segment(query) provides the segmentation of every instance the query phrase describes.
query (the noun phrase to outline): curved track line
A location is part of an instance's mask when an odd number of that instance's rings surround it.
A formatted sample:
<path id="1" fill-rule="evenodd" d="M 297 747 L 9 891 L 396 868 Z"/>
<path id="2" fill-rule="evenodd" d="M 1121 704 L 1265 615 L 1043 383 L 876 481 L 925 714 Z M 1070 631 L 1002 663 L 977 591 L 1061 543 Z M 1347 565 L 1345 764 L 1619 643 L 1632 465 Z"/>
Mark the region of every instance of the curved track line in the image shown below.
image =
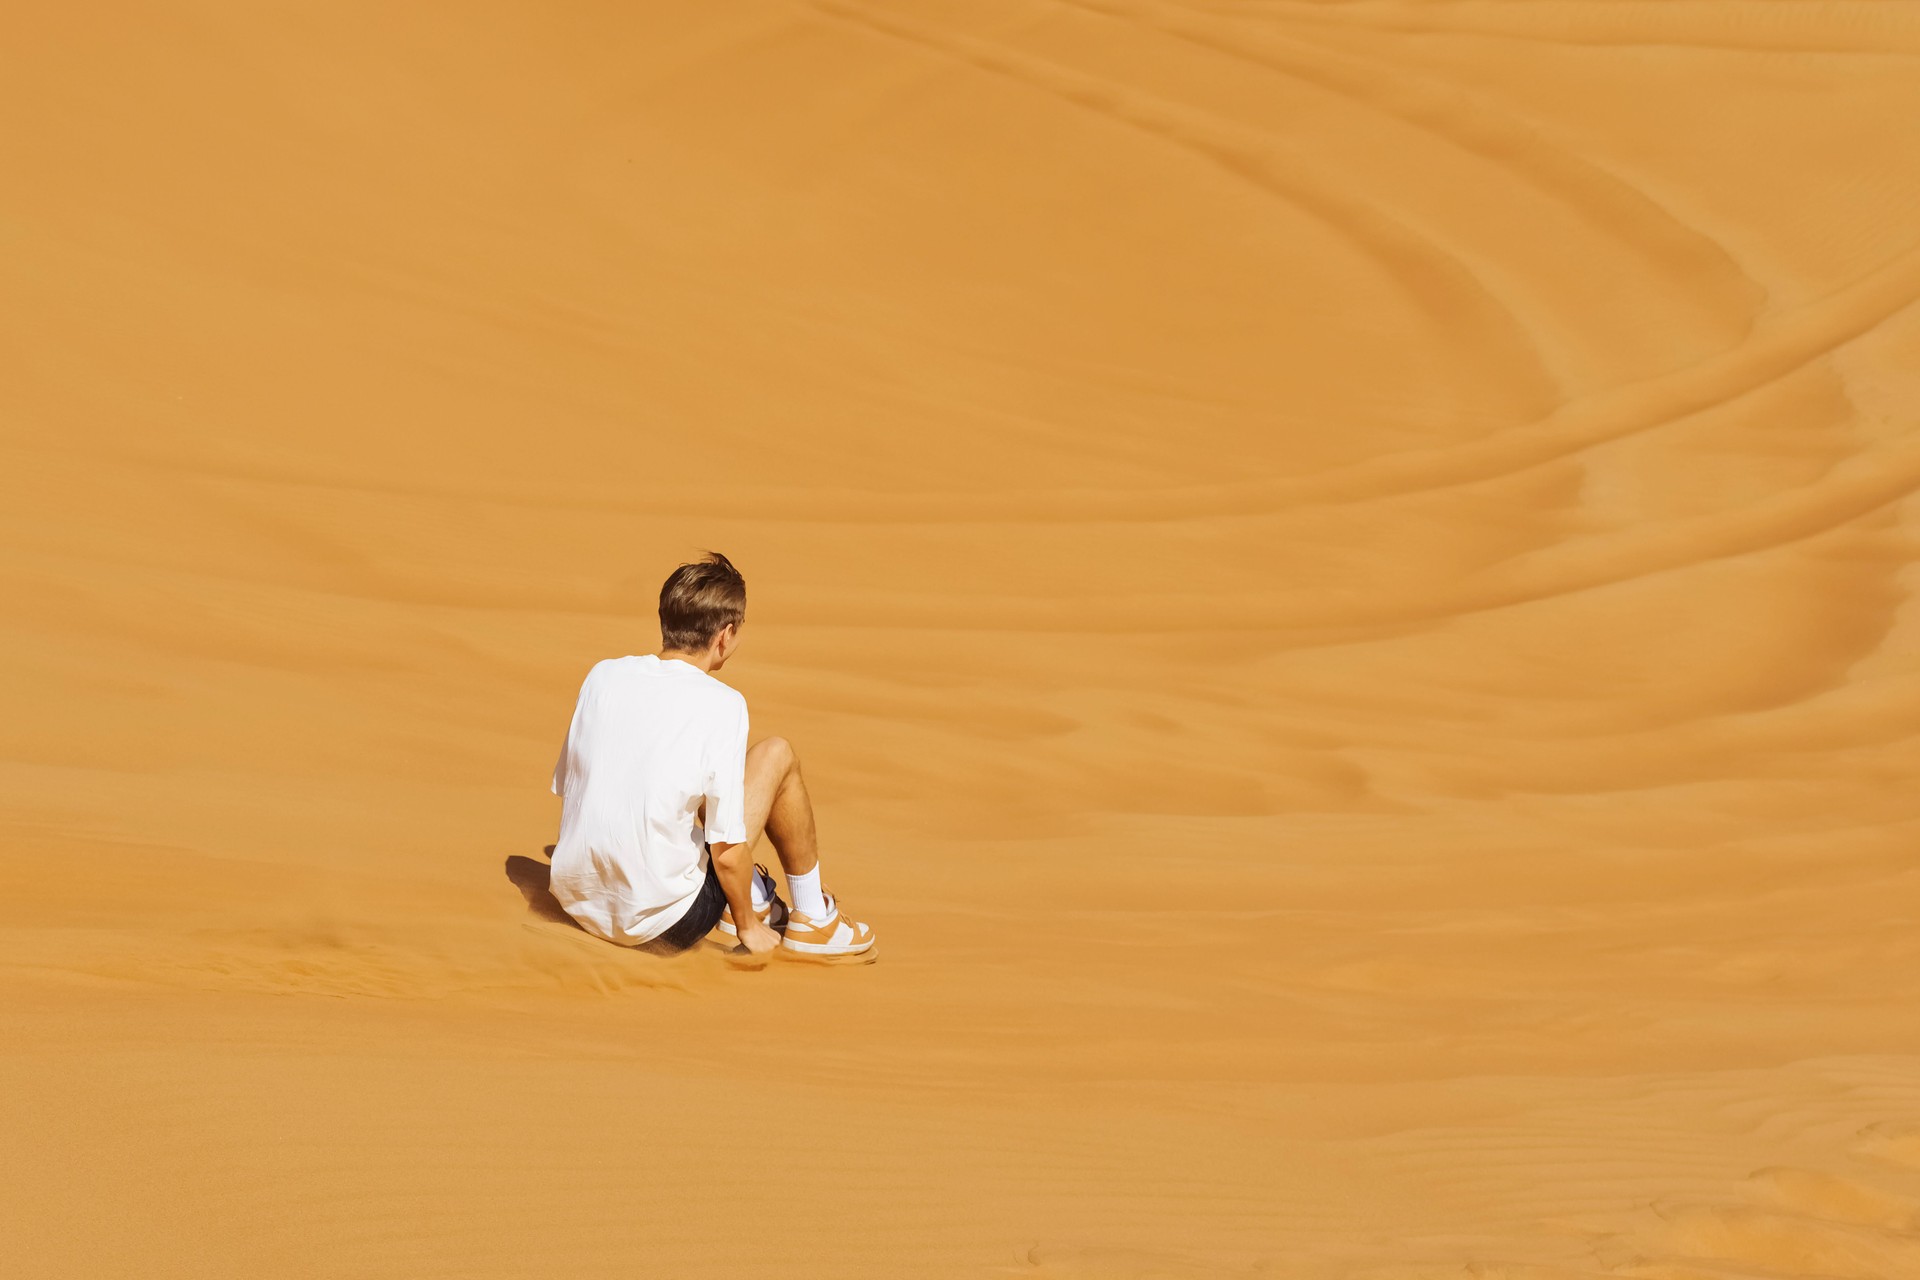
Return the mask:
<path id="1" fill-rule="evenodd" d="M 1703 7 L 1679 0 L 1633 4 L 1515 3 L 1491 4 L 1468 0 L 1424 0 L 1418 5 L 1364 3 L 1333 4 L 1269 0 L 1266 4 L 1231 7 L 1211 3 L 1184 6 L 1226 20 L 1245 22 L 1291 22 L 1303 25 L 1419 36 L 1433 35 L 1504 40 L 1572 48 L 1664 49 L 1721 54 L 1911 58 L 1920 55 L 1920 28 L 1909 5 L 1889 2 L 1847 5 L 1822 0 L 1796 5 L 1787 0 L 1774 0 L 1765 6 L 1766 23 L 1756 23 L 1736 37 L 1706 40 L 1688 37 Z M 1635 23 L 1672 23 L 1671 36 L 1647 39 L 1618 15 L 1630 9 Z M 1846 27 L 1869 32 L 1860 44 L 1834 44 L 1830 39 Z M 1551 11 L 1551 28 L 1523 29 L 1542 10 Z M 1712 12 L 1746 11 L 1747 7 L 1713 4 Z M 1569 30 L 1585 20 L 1586 33 Z M 1847 13 L 1847 23 L 1836 21 L 1835 12 Z"/>
<path id="2" fill-rule="evenodd" d="M 1739 307 L 1744 328 L 1754 306 L 1765 297 L 1759 284 L 1719 242 L 1684 222 L 1636 186 L 1555 145 L 1509 115 L 1477 105 L 1457 87 L 1436 88 L 1425 79 L 1336 50 L 1309 45 L 1263 32 L 1253 41 L 1227 40 L 1205 25 L 1122 0 L 1056 0 L 1067 7 L 1141 25 L 1209 51 L 1285 75 L 1404 124 L 1465 153 L 1476 156 L 1551 199 L 1594 228 L 1626 244 L 1666 274 L 1683 273 L 1688 288 L 1674 291 L 1673 303 L 1697 309 L 1702 288 L 1714 297 L 1713 308 Z"/>
<path id="3" fill-rule="evenodd" d="M 1314 218 L 1380 267 L 1461 363 L 1484 362 L 1493 351 L 1505 378 L 1513 380 L 1518 365 L 1534 399 L 1544 404 L 1556 399 L 1556 387 L 1531 333 L 1458 255 L 1438 247 L 1433 239 L 1359 199 L 1298 180 L 1293 171 L 1307 161 L 1262 135 L 1036 57 L 952 33 L 939 32 L 836 0 L 812 0 L 811 7 L 824 16 L 926 49 L 1020 83 L 1145 134 L 1199 158 Z"/>
<path id="4" fill-rule="evenodd" d="M 1763 321 L 1747 343 L 1684 368 L 1575 402 L 1524 426 L 1462 444 L 1404 451 L 1304 476 L 1129 491 L 1052 489 L 982 493 L 914 493 L 816 489 L 799 496 L 787 489 L 735 490 L 738 500 L 770 519 L 807 524 L 885 525 L 1001 523 L 1158 523 L 1230 518 L 1256 518 L 1296 506 L 1361 503 L 1505 477 L 1701 413 L 1778 381 L 1856 340 L 1920 300 L 1920 247 L 1822 299 Z M 260 483 L 494 503 L 505 507 L 681 515 L 706 513 L 704 503 L 669 492 L 641 503 L 622 490 L 530 492 L 396 484 L 343 476 L 328 478 L 225 463 L 185 463 L 151 451 L 137 462 L 154 469 Z"/>

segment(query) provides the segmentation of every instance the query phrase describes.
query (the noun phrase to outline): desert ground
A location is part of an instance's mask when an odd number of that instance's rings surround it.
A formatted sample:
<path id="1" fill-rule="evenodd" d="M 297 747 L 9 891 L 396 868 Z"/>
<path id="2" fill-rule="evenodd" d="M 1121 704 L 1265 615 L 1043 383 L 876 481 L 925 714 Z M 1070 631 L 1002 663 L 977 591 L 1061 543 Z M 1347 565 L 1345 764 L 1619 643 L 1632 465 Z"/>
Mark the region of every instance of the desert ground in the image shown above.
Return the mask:
<path id="1" fill-rule="evenodd" d="M 15 6 L 0 85 L 0 682 L 0 1270 L 10 1277 L 1024 1277 L 1028 1280 L 1900 1280 L 1920 1275 L 1920 1015 L 1920 8 L 1890 0 L 736 0 L 727 4 L 156 2 Z M 725 678 L 749 697 L 755 733 L 793 740 L 819 807 L 827 885 L 880 934 L 875 965 L 741 969 L 712 949 L 668 961 L 598 943 L 559 917 L 543 886 L 559 808 L 546 783 L 583 674 L 600 657 L 653 651 L 660 580 L 709 546 L 746 572 L 750 617 Z"/>

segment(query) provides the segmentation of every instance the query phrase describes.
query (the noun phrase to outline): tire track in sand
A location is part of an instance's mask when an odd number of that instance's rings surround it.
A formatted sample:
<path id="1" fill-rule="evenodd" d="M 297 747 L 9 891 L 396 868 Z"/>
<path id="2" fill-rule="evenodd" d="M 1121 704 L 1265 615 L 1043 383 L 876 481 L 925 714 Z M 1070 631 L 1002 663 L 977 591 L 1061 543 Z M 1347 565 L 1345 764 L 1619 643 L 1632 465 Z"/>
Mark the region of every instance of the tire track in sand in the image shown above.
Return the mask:
<path id="1" fill-rule="evenodd" d="M 822 15 L 1012 80 L 1189 153 L 1303 212 L 1380 268 L 1431 328 L 1432 337 L 1462 367 L 1491 369 L 1543 407 L 1559 397 L 1549 366 L 1528 328 L 1459 255 L 1440 246 L 1431 234 L 1331 186 L 1302 180 L 1297 172 L 1312 165 L 1310 157 L 1265 135 L 1026 53 L 835 0 L 811 0 L 810 7 Z"/>
<path id="2" fill-rule="evenodd" d="M 808 525 L 1151 524 L 1222 518 L 1257 518 L 1288 507 L 1364 503 L 1500 478 L 1569 458 L 1586 450 L 1699 415 L 1782 380 L 1874 331 L 1920 300 L 1920 246 L 1889 260 L 1882 268 L 1804 306 L 1764 318 L 1748 341 L 1703 361 L 1564 405 L 1524 425 L 1464 443 L 1405 450 L 1310 474 L 1144 489 L 1005 489 L 981 493 L 816 488 L 797 494 L 789 488 L 735 486 L 739 498 L 769 519 Z M 149 453 L 143 464 L 159 470 L 230 480 L 494 503 L 505 508 L 588 510 L 623 514 L 700 515 L 705 509 L 699 498 L 666 492 L 637 500 L 626 487 L 583 480 L 569 487 L 388 484 L 366 478 L 280 470 L 261 464 L 190 462 Z"/>
<path id="3" fill-rule="evenodd" d="M 1622 243 L 1651 267 L 1653 279 L 1675 283 L 1663 295 L 1661 307 L 1696 311 L 1709 323 L 1746 329 L 1764 296 L 1762 288 L 1723 245 L 1658 203 L 1647 192 L 1581 156 L 1553 144 L 1524 120 L 1475 98 L 1464 86 L 1433 83 L 1429 78 L 1335 49 L 1311 45 L 1267 29 L 1225 39 L 1215 26 L 1195 21 L 1180 7 L 1136 4 L 1125 0 L 1057 0 L 1072 9 L 1138 25 L 1225 57 L 1266 69 L 1337 96 L 1355 106 L 1401 122 L 1437 142 L 1492 165 L 1512 181 L 1540 192 L 1599 234 Z"/>

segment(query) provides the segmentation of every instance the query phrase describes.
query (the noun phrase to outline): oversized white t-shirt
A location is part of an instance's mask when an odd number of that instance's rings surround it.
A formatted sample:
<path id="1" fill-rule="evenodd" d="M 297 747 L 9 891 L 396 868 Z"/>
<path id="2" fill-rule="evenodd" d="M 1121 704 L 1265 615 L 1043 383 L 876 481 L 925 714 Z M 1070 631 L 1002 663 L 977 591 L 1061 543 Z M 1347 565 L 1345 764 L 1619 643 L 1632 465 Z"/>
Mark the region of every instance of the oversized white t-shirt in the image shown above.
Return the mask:
<path id="1" fill-rule="evenodd" d="M 607 659 L 594 666 L 583 683 L 565 743 L 553 774 L 552 791 L 563 798 L 561 828 L 552 859 L 551 892 L 572 917 L 589 931 L 612 942 L 634 945 L 656 938 L 684 915 L 707 875 L 706 841 L 745 842 L 744 772 L 748 730 L 747 704 L 739 692 L 687 662 L 648 655 Z"/>

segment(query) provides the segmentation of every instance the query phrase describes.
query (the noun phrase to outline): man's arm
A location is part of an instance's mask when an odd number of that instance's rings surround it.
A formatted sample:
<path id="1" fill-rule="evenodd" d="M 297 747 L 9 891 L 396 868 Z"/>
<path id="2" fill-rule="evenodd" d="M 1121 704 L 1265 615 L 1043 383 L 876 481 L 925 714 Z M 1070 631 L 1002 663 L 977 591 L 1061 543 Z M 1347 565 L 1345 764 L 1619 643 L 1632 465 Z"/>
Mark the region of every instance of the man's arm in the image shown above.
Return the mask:
<path id="1" fill-rule="evenodd" d="M 727 899 L 732 919 L 741 942 L 751 952 L 758 954 L 776 949 L 780 942 L 779 935 L 759 919 L 752 901 L 752 868 L 749 845 L 742 843 L 711 842 L 708 847 L 716 874 Z"/>
<path id="2" fill-rule="evenodd" d="M 736 697 L 736 713 L 714 765 L 707 795 L 702 800 L 702 823 L 716 875 L 727 898 L 732 919 L 741 942 L 752 952 L 759 953 L 777 948 L 780 936 L 759 920 L 752 903 L 751 833 L 745 819 L 745 764 L 747 748 L 748 718 L 745 701 Z M 718 835 L 734 837 L 733 841 L 714 838 Z"/>

